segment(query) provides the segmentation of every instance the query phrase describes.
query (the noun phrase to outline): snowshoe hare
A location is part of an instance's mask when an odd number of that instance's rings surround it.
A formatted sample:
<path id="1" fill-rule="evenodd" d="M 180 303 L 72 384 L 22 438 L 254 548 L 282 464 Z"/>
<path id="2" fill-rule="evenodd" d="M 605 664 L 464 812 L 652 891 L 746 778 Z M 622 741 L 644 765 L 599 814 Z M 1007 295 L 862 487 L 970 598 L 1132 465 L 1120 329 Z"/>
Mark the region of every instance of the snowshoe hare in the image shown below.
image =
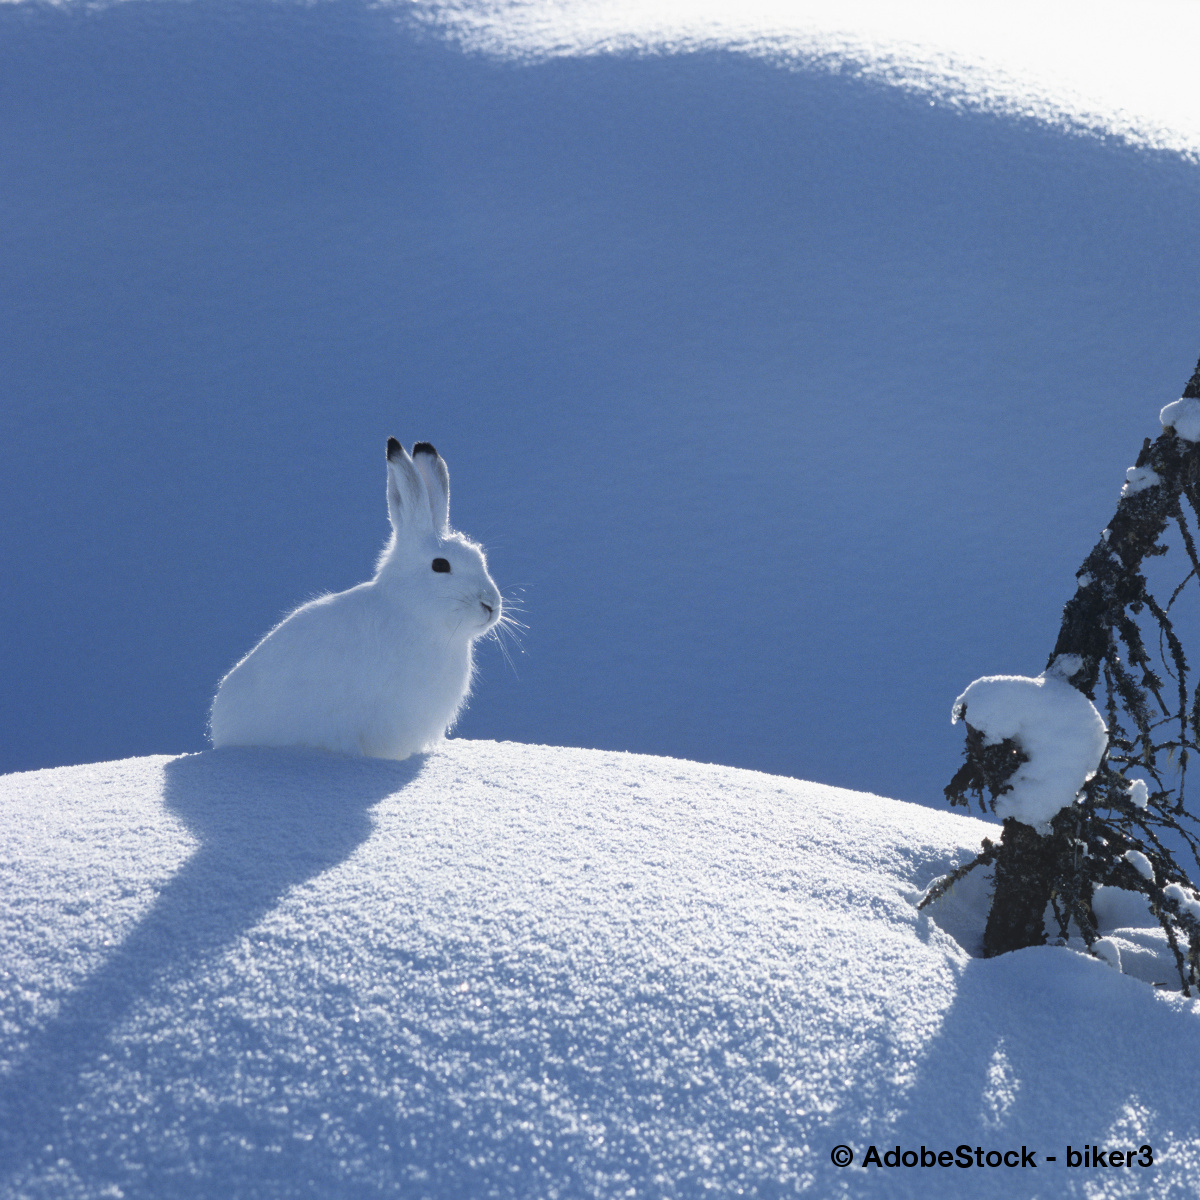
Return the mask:
<path id="1" fill-rule="evenodd" d="M 501 620 L 501 600 L 480 547 L 448 527 L 449 479 L 446 464 L 430 443 L 416 443 L 410 456 L 395 438 L 387 442 L 387 498 L 392 535 L 379 560 L 374 578 L 344 592 L 324 596 L 298 607 L 270 632 L 221 681 L 211 710 L 210 729 L 213 746 L 309 746 L 342 754 L 401 759 L 441 741 L 459 713 L 471 685 L 473 642 Z"/>

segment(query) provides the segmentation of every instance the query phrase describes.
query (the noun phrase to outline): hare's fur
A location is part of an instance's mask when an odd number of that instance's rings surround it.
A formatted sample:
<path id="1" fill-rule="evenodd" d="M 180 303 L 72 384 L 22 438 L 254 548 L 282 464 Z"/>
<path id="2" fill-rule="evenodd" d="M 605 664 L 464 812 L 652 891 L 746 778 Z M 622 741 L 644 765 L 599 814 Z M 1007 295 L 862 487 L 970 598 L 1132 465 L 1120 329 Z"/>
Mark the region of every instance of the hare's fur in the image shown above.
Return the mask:
<path id="1" fill-rule="evenodd" d="M 492 629 L 501 616 L 501 601 L 480 547 L 448 527 L 448 470 L 433 446 L 419 442 L 410 456 L 395 439 L 388 439 L 388 507 L 393 532 L 373 579 L 343 592 L 320 597 L 294 610 L 224 677 L 211 710 L 210 729 L 213 746 L 307 746 L 344 754 L 399 759 L 437 744 L 453 724 L 471 688 L 473 640 Z"/>

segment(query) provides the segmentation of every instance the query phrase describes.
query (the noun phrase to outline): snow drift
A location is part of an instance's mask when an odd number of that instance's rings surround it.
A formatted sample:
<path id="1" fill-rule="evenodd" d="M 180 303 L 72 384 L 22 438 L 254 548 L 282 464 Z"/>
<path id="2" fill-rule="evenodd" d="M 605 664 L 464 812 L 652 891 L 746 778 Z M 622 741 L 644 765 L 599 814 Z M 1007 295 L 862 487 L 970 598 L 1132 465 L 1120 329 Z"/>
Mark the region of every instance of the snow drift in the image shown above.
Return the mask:
<path id="1" fill-rule="evenodd" d="M 978 960 L 913 904 L 923 885 L 976 850 L 985 822 L 887 799 L 738 770 L 612 753 L 453 740 L 437 753 L 400 763 L 233 749 L 44 771 L 0 779 L 0 888 L 5 951 L 0 1002 L 0 1195 L 28 1197 L 407 1197 L 1123 1195 L 1152 1181 L 1160 1195 L 1186 1194 L 1200 1164 L 1200 1121 L 1194 1101 L 1200 1026 L 1196 1005 L 1061 947 Z M 1037 1150 L 1037 1171 L 837 1169 L 832 1147 L 931 1146 L 963 1145 Z M 1154 1147 L 1151 1171 L 1072 1172 L 1061 1160 L 1067 1143 Z M 960 891 L 939 919 L 968 945 L 978 906 Z"/>

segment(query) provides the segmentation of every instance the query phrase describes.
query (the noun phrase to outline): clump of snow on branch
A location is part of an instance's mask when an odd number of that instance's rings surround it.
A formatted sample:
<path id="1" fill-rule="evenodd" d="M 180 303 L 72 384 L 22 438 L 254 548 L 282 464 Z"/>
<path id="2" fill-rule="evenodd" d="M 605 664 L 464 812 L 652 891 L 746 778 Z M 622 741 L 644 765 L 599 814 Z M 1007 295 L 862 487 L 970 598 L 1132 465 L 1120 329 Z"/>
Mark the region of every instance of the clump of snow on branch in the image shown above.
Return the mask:
<path id="1" fill-rule="evenodd" d="M 1152 468 L 1134 466 L 1127 469 L 1126 474 L 1127 481 L 1120 492 L 1122 496 L 1135 494 L 1161 483 L 1161 478 Z"/>
<path id="2" fill-rule="evenodd" d="M 1163 889 L 1164 897 L 1175 902 L 1179 906 L 1180 912 L 1188 915 L 1200 922 L 1200 900 L 1198 900 L 1178 883 L 1172 883 Z"/>
<path id="3" fill-rule="evenodd" d="M 1124 858 L 1143 878 L 1152 883 L 1156 880 L 1153 867 L 1146 855 L 1138 851 L 1130 849 L 1125 852 Z"/>
<path id="4" fill-rule="evenodd" d="M 1047 670 L 1048 674 L 1065 681 L 1069 681 L 1084 668 L 1084 660 L 1080 655 L 1072 653 L 1065 653 L 1057 656 Z"/>
<path id="5" fill-rule="evenodd" d="M 1131 782 L 1129 789 L 1129 800 L 1138 810 L 1146 810 L 1148 806 L 1149 795 L 1148 786 L 1144 780 L 1136 779 Z"/>
<path id="6" fill-rule="evenodd" d="M 977 679 L 957 698 L 952 713 L 952 723 L 962 718 L 984 735 L 985 744 L 996 745 L 1011 738 L 1028 758 L 1011 777 L 1011 789 L 995 799 L 996 814 L 1036 827 L 1045 825 L 1058 811 L 1074 802 L 1081 788 L 1096 772 L 1107 745 L 1107 731 L 1099 712 L 1086 696 L 1060 678 L 1047 674 L 1034 678 L 1019 676 L 994 676 Z"/>
<path id="7" fill-rule="evenodd" d="M 1200 400 L 1184 397 L 1167 405 L 1160 411 L 1160 421 L 1164 429 L 1171 428 L 1182 439 L 1193 443 L 1200 441 Z"/>

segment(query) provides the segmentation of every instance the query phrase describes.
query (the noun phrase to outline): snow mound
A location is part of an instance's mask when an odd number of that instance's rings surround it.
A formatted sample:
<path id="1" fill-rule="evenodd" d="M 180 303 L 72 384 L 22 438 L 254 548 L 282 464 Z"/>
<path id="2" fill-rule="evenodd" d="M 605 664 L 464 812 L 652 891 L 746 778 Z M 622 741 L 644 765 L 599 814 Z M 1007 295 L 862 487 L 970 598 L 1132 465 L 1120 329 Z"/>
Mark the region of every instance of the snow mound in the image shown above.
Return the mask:
<path id="1" fill-rule="evenodd" d="M 1197 1005 L 1123 976 L 1099 960 L 1050 946 L 989 961 L 975 959 L 913 903 L 929 880 L 971 855 L 993 825 L 947 812 L 746 771 L 616 753 L 455 741 L 437 753 L 400 764 L 272 751 L 229 750 L 37 772 L 0 778 L 0 867 L 4 953 L 0 1007 L 0 1194 L 16 1197 L 528 1197 L 860 1195 L 1126 1195 L 1132 1183 L 1184 1196 L 1200 1164 L 1193 1072 L 1200 1046 Z M 1033 1148 L 1035 1172 L 892 1170 L 860 1166 L 869 1146 L 955 1147 Z M 1153 1169 L 1086 1173 L 1065 1168 L 1065 1146 L 1154 1146 Z M 970 913 L 971 876 L 946 909 Z M 856 1165 L 834 1167 L 831 1150 L 850 1145 Z"/>

